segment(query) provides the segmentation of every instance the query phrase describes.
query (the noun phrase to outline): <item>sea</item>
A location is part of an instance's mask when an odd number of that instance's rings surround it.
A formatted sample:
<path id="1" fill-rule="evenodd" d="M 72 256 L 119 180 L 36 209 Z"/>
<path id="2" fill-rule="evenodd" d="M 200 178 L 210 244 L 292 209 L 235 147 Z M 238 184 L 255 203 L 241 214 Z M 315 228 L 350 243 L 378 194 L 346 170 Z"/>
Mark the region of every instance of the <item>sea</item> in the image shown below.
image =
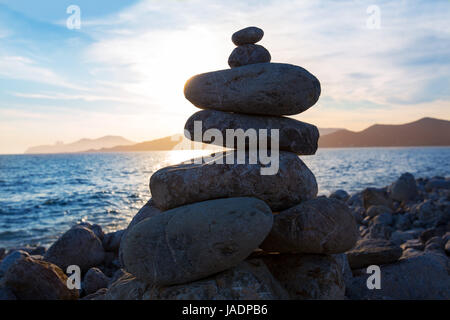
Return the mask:
<path id="1" fill-rule="evenodd" d="M 48 155 L 0 155 L 0 247 L 13 248 L 28 245 L 37 245 L 48 246 L 73 225 L 82 221 L 98 224 L 102 226 L 105 232 L 111 232 L 126 227 L 131 219 L 150 198 L 149 177 L 160 168 L 186 160 L 196 156 L 205 155 L 205 151 L 162 151 L 160 152 L 60 154 Z M 300 157 L 315 174 L 319 187 L 319 194 L 328 195 L 334 190 L 343 189 L 350 193 L 358 192 L 367 187 L 383 187 L 390 184 L 404 172 L 411 172 L 415 177 L 450 176 L 450 147 L 407 147 L 403 148 L 355 148 L 321 149 L 313 156 Z"/>

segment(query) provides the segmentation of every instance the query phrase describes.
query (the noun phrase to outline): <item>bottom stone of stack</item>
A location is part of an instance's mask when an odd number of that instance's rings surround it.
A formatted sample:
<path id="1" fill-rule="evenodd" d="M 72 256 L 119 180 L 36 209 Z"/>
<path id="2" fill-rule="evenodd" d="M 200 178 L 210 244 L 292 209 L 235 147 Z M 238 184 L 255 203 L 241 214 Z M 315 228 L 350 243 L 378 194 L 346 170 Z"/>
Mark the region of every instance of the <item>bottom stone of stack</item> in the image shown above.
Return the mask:
<path id="1" fill-rule="evenodd" d="M 272 212 L 265 202 L 255 198 L 229 198 L 201 202 L 176 208 L 143 220 L 128 231 L 123 241 L 121 250 L 125 269 L 141 280 L 152 285 L 163 286 L 186 283 L 200 279 L 236 266 L 247 257 L 260 245 L 272 228 L 273 219 Z"/>
<path id="2" fill-rule="evenodd" d="M 225 271 L 207 278 L 185 284 L 179 285 L 162 287 L 150 286 L 139 280 L 129 273 L 125 275 L 113 284 L 103 298 L 107 300 L 214 300 L 265 300 L 288 299 L 289 297 L 286 291 L 274 278 L 261 260 L 243 261 L 238 265 Z"/>
<path id="3" fill-rule="evenodd" d="M 276 254 L 263 256 L 263 259 L 272 274 L 288 292 L 290 299 L 299 300 L 340 300 L 345 298 L 345 284 L 343 275 L 340 266 L 333 257 L 329 255 L 307 254 Z"/>

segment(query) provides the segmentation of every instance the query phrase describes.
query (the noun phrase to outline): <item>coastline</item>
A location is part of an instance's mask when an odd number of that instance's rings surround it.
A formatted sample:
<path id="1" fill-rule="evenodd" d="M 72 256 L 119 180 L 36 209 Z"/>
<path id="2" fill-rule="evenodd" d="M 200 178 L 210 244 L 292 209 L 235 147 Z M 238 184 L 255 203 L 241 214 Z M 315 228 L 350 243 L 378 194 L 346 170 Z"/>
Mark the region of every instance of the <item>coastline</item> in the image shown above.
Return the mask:
<path id="1" fill-rule="evenodd" d="M 359 256 L 376 248 L 381 252 L 387 248 L 391 251 L 396 250 L 401 254 L 395 259 L 384 264 L 393 269 L 409 259 L 439 259 L 448 264 L 450 252 L 450 177 L 438 177 L 418 178 L 414 180 L 414 188 L 403 181 L 403 176 L 385 188 L 367 188 L 351 195 L 343 190 L 337 190 L 327 197 L 345 202 L 351 210 L 359 229 L 359 240 L 354 250 L 359 250 Z M 120 230 L 105 234 L 100 226 L 82 222 L 72 228 L 56 241 L 58 242 L 74 229 L 83 229 L 92 238 L 85 245 L 92 246 L 92 240 L 97 244 L 97 252 L 93 254 L 95 262 L 89 261 L 83 273 L 83 289 L 89 281 L 93 281 L 88 274 L 95 273 L 95 281 L 101 281 L 100 288 L 94 292 L 84 289 L 79 290 L 79 297 L 85 299 L 104 299 L 108 297 L 107 292 L 125 280 L 135 279 L 125 271 L 120 261 L 119 252 L 122 235 L 126 233 L 127 229 Z M 367 291 L 362 293 L 356 284 L 362 281 L 360 267 L 350 257 L 355 254 L 350 252 L 335 257 L 342 267 L 342 276 L 345 280 L 347 298 L 354 299 L 378 298 L 367 295 Z M 26 258 L 35 261 L 45 261 L 48 257 L 48 247 L 24 247 L 18 248 L 0 249 L 0 275 L 5 275 L 10 267 L 18 260 Z M 72 251 L 78 256 L 84 250 L 78 246 L 84 242 L 83 238 L 71 238 L 71 241 L 65 241 L 65 250 Z M 418 191 L 407 200 L 399 201 L 399 198 L 410 192 L 411 188 Z M 144 213 L 149 209 L 147 203 L 132 221 Z M 415 288 L 425 290 L 429 295 L 433 288 Z M 400 185 L 394 193 L 394 185 Z M 254 252 L 256 258 L 262 254 Z M 408 286 L 415 287 L 414 281 Z M 431 295 L 429 298 L 442 298 Z M 428 286 L 434 286 L 433 280 Z M 48 260 L 55 261 L 55 257 Z M 347 266 L 349 262 L 352 270 Z M 450 292 L 446 292 L 448 298 Z M 133 290 L 129 288 L 122 290 Z M 65 266 L 66 262 L 60 265 Z"/>

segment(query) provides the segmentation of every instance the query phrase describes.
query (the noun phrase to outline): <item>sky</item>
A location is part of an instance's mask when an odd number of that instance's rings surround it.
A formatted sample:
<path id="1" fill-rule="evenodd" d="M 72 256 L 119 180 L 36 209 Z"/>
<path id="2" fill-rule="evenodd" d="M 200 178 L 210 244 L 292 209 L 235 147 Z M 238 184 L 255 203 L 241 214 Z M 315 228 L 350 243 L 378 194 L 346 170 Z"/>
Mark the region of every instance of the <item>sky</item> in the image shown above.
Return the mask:
<path id="1" fill-rule="evenodd" d="M 323 127 L 345 128 L 357 131 L 376 123 L 397 124 L 413 121 L 426 116 L 450 120 L 450 1 L 409 1 L 251 0 L 143 0 L 139 1 L 103 0 L 42 0 L 38 1 L 0 0 L 0 153 L 23 153 L 27 147 L 61 141 L 68 143 L 83 138 L 96 138 L 107 135 L 119 135 L 138 142 L 183 132 L 185 122 L 192 113 L 198 111 L 183 95 L 184 83 L 191 77 L 200 73 L 228 68 L 228 57 L 234 48 L 231 38 L 232 33 L 247 26 L 259 26 L 266 33 L 260 43 L 270 51 L 273 61 L 303 66 L 321 81 L 322 93 L 318 103 L 307 111 L 293 118 Z M 76 24 L 76 12 L 67 9 L 75 4 L 80 10 L 79 28 L 68 28 Z"/>

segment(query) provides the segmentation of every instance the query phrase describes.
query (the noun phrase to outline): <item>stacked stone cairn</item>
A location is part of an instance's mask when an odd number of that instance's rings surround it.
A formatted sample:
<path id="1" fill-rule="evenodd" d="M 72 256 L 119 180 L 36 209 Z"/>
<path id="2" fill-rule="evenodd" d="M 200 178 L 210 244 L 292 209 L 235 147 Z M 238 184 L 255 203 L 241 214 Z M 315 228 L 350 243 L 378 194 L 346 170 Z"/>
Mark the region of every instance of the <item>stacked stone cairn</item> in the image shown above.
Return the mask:
<path id="1" fill-rule="evenodd" d="M 261 174 L 261 169 L 269 166 L 258 159 L 252 163 L 250 145 L 244 147 L 245 163 L 237 163 L 237 150 L 220 152 L 207 157 L 163 168 L 153 174 L 150 180 L 152 198 L 133 220 L 122 237 L 119 254 L 125 270 L 129 273 L 128 285 L 143 291 L 143 298 L 156 299 L 344 299 L 345 290 L 343 271 L 346 266 L 340 254 L 350 250 L 356 242 L 358 235 L 355 219 L 346 204 L 336 199 L 317 196 L 318 189 L 315 176 L 297 155 L 313 155 L 317 149 L 319 133 L 315 126 L 282 116 L 299 114 L 317 103 L 321 90 L 319 81 L 305 69 L 290 64 L 270 63 L 270 53 L 262 46 L 255 44 L 263 38 L 263 30 L 250 26 L 235 33 L 231 39 L 237 46 L 229 58 L 230 69 L 196 75 L 186 83 L 184 92 L 187 99 L 201 110 L 186 120 L 185 133 L 191 140 L 234 148 L 234 143 L 194 135 L 194 121 L 202 121 L 202 133 L 209 129 L 216 129 L 226 136 L 226 130 L 268 129 L 267 142 L 271 141 L 271 129 L 279 129 L 279 167 L 275 174 Z M 129 298 L 130 288 L 125 291 L 123 282 L 119 281 L 108 290 L 107 298 Z M 271 143 L 265 143 L 260 148 L 271 148 Z"/>

